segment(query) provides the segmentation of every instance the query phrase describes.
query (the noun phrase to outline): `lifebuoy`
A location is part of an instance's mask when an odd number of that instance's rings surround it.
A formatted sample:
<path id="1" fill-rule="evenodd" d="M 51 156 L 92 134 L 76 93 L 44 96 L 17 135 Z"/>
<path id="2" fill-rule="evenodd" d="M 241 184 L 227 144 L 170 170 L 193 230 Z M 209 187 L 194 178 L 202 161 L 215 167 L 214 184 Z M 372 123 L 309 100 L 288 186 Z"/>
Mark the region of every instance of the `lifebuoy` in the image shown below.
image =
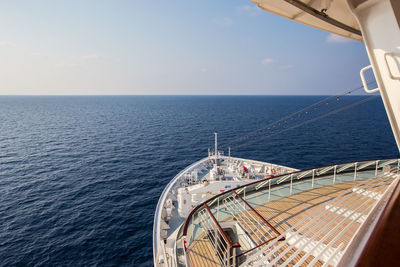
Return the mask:
<path id="1" fill-rule="evenodd" d="M 272 168 L 271 171 L 272 175 L 275 175 L 276 173 L 276 172 L 275 168 Z"/>

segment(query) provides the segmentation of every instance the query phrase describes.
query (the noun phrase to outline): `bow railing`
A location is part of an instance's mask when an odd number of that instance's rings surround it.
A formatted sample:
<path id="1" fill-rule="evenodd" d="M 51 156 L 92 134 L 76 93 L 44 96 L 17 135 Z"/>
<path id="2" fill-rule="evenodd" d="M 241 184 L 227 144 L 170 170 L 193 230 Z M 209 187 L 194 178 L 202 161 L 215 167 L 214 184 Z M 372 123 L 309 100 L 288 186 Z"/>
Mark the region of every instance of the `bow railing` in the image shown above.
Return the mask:
<path id="1" fill-rule="evenodd" d="M 381 174 L 399 171 L 400 159 L 380 159 L 331 165 L 294 172 L 271 178 L 263 179 L 225 192 L 211 198 L 195 208 L 190 214 L 186 220 L 183 228 L 182 239 L 184 243 L 186 260 L 189 266 L 199 265 L 189 256 L 195 251 L 195 242 L 201 240 L 208 240 L 211 244 L 219 264 L 223 266 L 236 266 L 243 262 L 247 256 L 263 246 L 280 234 L 274 232 L 274 226 L 269 224 L 266 220 L 256 214 L 253 207 L 276 199 L 308 190 L 338 183 L 350 182 L 369 179 Z M 236 240 L 226 234 L 228 228 L 233 229 L 236 235 Z M 269 230 L 270 236 L 266 235 Z"/>

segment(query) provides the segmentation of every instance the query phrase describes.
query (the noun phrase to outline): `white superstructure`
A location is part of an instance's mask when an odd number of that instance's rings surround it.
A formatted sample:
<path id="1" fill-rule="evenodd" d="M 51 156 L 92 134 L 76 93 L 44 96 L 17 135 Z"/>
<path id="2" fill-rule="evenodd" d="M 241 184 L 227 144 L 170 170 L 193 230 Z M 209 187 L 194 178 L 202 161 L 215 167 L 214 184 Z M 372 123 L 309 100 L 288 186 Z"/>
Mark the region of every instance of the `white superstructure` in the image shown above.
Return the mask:
<path id="1" fill-rule="evenodd" d="M 367 92 L 372 92 L 379 91 L 382 97 L 395 138 L 399 149 L 400 149 L 400 25 L 400 1 L 396 0 L 250 0 L 255 3 L 262 9 L 304 24 L 336 34 L 364 42 L 371 62 L 371 65 L 361 70 L 360 72 L 364 87 Z M 367 68 L 372 68 L 379 88 L 368 88 L 362 74 Z"/>
<path id="2" fill-rule="evenodd" d="M 176 256 L 176 249 L 181 245 L 176 243 L 176 239 L 179 230 L 186 218 L 194 208 L 209 198 L 251 182 L 292 172 L 298 170 L 275 164 L 227 156 L 222 155 L 221 151 L 217 154 L 212 152 L 205 158 L 191 165 L 179 173 L 167 186 L 164 190 L 159 200 L 156 210 L 153 229 L 153 251 L 155 264 L 160 264 L 160 266 L 176 266 L 178 260 Z"/>

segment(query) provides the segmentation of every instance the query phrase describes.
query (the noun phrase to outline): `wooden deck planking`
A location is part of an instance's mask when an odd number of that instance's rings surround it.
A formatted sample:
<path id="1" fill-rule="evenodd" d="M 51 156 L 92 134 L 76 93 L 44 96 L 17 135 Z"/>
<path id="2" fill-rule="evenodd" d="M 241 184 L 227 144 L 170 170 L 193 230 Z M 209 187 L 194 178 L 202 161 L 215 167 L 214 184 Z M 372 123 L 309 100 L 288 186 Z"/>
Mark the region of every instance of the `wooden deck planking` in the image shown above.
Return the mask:
<path id="1" fill-rule="evenodd" d="M 284 232 L 300 221 L 308 217 L 306 221 L 308 224 L 308 229 L 316 225 L 318 226 L 311 232 L 304 236 L 314 238 L 317 242 L 325 237 L 324 244 L 327 244 L 335 238 L 338 239 L 330 245 L 333 249 L 344 243 L 342 250 L 346 247 L 360 226 L 360 222 L 353 222 L 353 219 L 339 214 L 330 214 L 330 212 L 322 210 L 320 214 L 316 214 L 315 219 L 311 215 L 316 209 L 320 209 L 322 205 L 330 204 L 329 201 L 355 186 L 363 183 L 359 181 L 337 184 L 306 191 L 259 205 L 255 209 L 280 232 Z M 346 208 L 356 207 L 360 204 L 366 203 L 370 198 L 361 194 L 354 194 L 353 199 L 349 202 L 339 207 Z M 386 181 L 377 181 L 369 191 L 383 192 L 389 183 Z M 376 201 L 370 201 L 366 205 L 357 211 L 366 215 Z M 283 258 L 277 264 L 281 264 L 293 254 L 296 249 L 294 248 L 279 257 Z M 305 255 L 304 251 L 300 251 L 288 265 L 297 262 Z M 326 218 L 330 227 L 324 227 L 324 224 L 318 225 L 318 222 Z M 302 266 L 309 264 L 314 257 L 309 255 Z M 285 245 L 274 254 L 279 256 L 279 251 L 283 254 Z M 329 218 L 335 218 L 338 217 L 337 221 L 329 221 Z M 320 259 L 315 266 L 324 264 Z M 320 234 L 314 236 L 312 235 L 320 230 Z M 349 226 L 345 231 L 342 230 Z M 299 232 L 296 234 L 303 234 Z"/>
<path id="2" fill-rule="evenodd" d="M 355 186 L 362 188 L 365 181 L 354 181 L 320 187 L 281 198 L 254 207 L 267 221 L 281 233 L 287 231 L 294 225 L 301 221 L 307 223 L 307 228 L 300 231 L 294 230 L 296 234 L 303 235 L 307 238 L 312 238 L 317 242 L 324 238 L 323 244 L 327 245 L 335 238 L 337 239 L 329 245 L 332 249 L 336 248 L 343 243 L 343 251 L 360 226 L 359 222 L 355 221 L 351 218 L 336 213 L 323 208 L 324 205 L 335 205 L 329 201 L 334 199 Z M 193 242 L 190 247 L 189 257 L 193 266 L 222 266 L 210 241 L 206 237 Z M 258 235 L 276 236 L 276 233 L 256 216 L 252 211 L 249 211 L 256 220 L 260 220 L 261 225 L 265 225 L 265 228 L 257 228 L 248 221 L 247 226 L 242 218 L 236 215 L 238 222 L 254 241 L 261 241 Z M 341 203 L 338 208 L 348 209 L 352 212 L 352 207 L 359 207 L 359 204 L 371 200 L 368 204 L 354 212 L 365 214 L 366 215 L 376 201 L 362 194 L 353 193 L 351 200 L 345 203 Z M 293 266 L 297 262 L 301 260 L 307 253 L 294 247 L 282 255 L 278 254 L 284 252 L 288 245 L 278 245 L 282 243 L 277 241 L 269 251 L 276 246 L 282 246 L 273 254 L 281 258 L 278 263 L 279 266 L 294 253 L 298 254 L 290 261 L 289 266 Z M 383 193 L 389 183 L 388 180 L 376 180 L 373 184 L 367 186 L 369 191 L 375 191 L 379 193 Z M 309 254 L 301 266 L 305 266 L 309 264 L 314 260 L 314 256 Z M 323 260 L 318 260 L 314 266 L 320 266 L 324 264 Z M 315 226 L 315 228 L 309 233 L 303 231 Z M 319 225 L 318 222 L 326 220 L 328 223 Z M 322 212 L 316 214 L 317 208 Z M 345 231 L 342 230 L 349 226 Z M 259 244 L 263 242 L 255 242 Z"/>
<path id="3" fill-rule="evenodd" d="M 250 219 L 251 220 L 247 219 L 246 220 L 239 216 L 238 217 L 238 222 L 246 232 L 251 238 L 254 241 L 260 241 L 257 243 L 262 243 L 274 237 L 278 236 L 273 230 L 271 227 L 266 224 L 259 218 L 257 214 L 252 211 L 247 211 L 251 214 L 252 218 Z M 257 222 L 256 225 L 252 222 Z"/>
<path id="4" fill-rule="evenodd" d="M 213 246 L 209 240 L 209 239 L 205 237 L 205 238 L 198 239 L 193 242 L 190 246 L 188 250 L 189 257 L 191 265 L 192 266 L 196 266 L 203 267 L 201 266 L 214 267 L 218 267 L 222 266 L 220 261 L 217 256 Z"/>

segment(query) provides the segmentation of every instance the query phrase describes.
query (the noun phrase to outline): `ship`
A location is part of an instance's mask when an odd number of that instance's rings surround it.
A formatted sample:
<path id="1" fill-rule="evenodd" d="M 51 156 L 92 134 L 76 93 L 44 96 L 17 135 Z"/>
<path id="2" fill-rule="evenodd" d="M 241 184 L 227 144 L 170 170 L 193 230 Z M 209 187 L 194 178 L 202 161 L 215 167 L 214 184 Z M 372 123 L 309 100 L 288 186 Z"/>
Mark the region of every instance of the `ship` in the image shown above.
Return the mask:
<path id="1" fill-rule="evenodd" d="M 182 170 L 170 181 L 161 194 L 155 212 L 153 230 L 153 252 L 154 266 L 360 266 L 384 266 L 398 264 L 400 260 L 399 232 L 397 224 L 400 220 L 400 158 L 348 162 L 328 165 L 303 170 L 261 161 L 232 157 L 229 149 L 227 156 L 218 147 L 218 133 L 215 133 L 214 149 L 209 151 L 206 157 Z M 360 70 L 360 77 L 366 93 L 380 93 L 399 150 L 400 147 L 400 1 L 394 0 L 252 0 L 261 9 L 318 29 L 359 41 L 364 42 L 371 64 Z M 377 84 L 377 88 L 369 88 L 364 73 L 371 68 Z"/>

